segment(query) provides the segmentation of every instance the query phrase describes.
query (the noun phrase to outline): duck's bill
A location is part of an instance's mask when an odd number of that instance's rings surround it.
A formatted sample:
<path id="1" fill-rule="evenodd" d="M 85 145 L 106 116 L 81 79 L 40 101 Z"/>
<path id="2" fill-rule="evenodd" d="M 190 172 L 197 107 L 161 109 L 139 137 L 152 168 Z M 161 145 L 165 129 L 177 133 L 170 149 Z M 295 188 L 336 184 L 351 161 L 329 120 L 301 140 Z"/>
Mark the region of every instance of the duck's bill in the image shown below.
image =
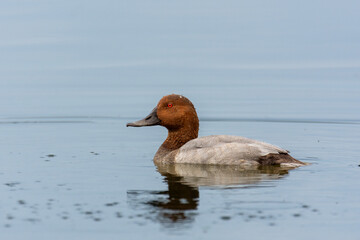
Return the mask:
<path id="1" fill-rule="evenodd" d="M 160 123 L 160 121 L 157 116 L 157 108 L 154 108 L 150 114 L 148 116 L 141 120 L 130 123 L 127 123 L 126 127 L 137 127 L 150 126 L 159 125 Z"/>

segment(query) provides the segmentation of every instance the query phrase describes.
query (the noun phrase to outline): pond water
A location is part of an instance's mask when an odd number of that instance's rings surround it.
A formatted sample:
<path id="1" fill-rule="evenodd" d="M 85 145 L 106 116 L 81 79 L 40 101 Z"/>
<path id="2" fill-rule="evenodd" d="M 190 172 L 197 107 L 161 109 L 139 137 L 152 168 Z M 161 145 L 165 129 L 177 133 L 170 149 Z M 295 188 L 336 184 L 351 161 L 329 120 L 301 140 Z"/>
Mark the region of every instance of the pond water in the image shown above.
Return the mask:
<path id="1" fill-rule="evenodd" d="M 324 7 L 321 1 L 309 2 L 226 1 L 220 5 L 215 1 L 148 2 L 90 1 L 4 1 L 0 3 L 2 37 L 0 44 L 0 239 L 178 239 L 237 239 L 241 237 L 253 239 L 275 238 L 280 239 L 360 239 L 360 58 L 359 4 L 355 1 L 339 2 L 330 0 Z M 126 128 L 126 123 L 146 116 L 163 96 L 172 93 L 183 94 L 193 102 L 200 118 L 200 136 L 216 134 L 240 135 L 268 142 L 290 150 L 293 157 L 312 165 L 290 170 L 273 167 L 246 171 L 238 168 L 182 165 L 166 168 L 154 165 L 152 158 L 166 136 L 166 130 L 160 127 Z"/>

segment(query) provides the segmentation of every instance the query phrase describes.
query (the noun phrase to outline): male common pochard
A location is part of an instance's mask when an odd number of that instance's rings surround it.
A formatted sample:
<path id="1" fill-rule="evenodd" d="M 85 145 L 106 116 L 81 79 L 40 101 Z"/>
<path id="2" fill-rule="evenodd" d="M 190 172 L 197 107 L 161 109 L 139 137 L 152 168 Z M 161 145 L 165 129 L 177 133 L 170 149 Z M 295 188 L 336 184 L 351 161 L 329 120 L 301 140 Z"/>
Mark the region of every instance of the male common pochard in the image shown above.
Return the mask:
<path id="1" fill-rule="evenodd" d="M 180 95 L 172 94 L 173 95 L 164 96 L 153 110 L 148 116 L 141 120 L 127 124 L 127 126 L 138 127 L 160 125 L 166 127 L 168 131 L 168 136 L 158 150 L 154 158 L 155 163 L 163 164 L 168 163 L 205 164 L 224 165 L 252 166 L 271 165 L 278 165 L 292 167 L 297 167 L 306 164 L 290 156 L 288 151 L 273 145 L 263 142 L 238 136 L 220 135 L 215 135 L 198 138 L 199 122 L 195 108 L 190 100 L 185 97 Z"/>

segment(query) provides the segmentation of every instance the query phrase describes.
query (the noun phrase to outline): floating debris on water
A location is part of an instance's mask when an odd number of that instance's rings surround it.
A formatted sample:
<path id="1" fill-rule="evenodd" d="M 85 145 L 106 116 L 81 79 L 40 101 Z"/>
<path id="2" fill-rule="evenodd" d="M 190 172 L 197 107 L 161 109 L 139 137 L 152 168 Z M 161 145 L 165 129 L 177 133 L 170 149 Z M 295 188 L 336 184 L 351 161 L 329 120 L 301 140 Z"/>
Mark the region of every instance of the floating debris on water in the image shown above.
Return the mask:
<path id="1" fill-rule="evenodd" d="M 15 187 L 15 186 L 20 184 L 20 182 L 11 182 L 3 184 L 10 187 Z"/>
<path id="2" fill-rule="evenodd" d="M 120 203 L 116 202 L 112 202 L 114 203 L 107 203 L 104 205 L 110 207 L 113 206 L 117 205 Z"/>

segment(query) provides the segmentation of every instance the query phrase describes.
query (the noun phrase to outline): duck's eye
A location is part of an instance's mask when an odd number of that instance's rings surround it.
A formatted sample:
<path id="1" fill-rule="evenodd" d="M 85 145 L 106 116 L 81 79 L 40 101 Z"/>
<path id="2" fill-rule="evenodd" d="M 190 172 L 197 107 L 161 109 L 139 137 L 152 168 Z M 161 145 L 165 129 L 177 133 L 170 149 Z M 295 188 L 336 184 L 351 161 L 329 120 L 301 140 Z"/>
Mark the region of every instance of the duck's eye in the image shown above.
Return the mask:
<path id="1" fill-rule="evenodd" d="M 173 104 L 169 104 L 167 105 L 169 108 L 173 107 Z"/>

